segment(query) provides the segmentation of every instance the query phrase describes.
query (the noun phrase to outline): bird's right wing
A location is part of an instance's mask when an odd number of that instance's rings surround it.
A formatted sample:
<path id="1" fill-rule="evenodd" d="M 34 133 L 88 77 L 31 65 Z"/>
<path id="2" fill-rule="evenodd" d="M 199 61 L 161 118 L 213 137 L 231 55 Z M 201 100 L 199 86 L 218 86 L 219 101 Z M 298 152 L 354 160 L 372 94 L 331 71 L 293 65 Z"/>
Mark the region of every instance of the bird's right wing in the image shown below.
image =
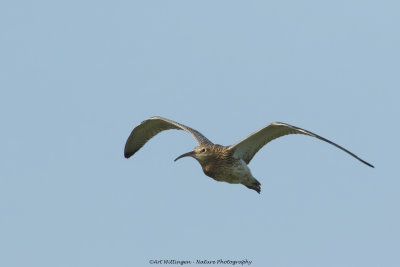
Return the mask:
<path id="1" fill-rule="evenodd" d="M 171 129 L 184 130 L 190 133 L 197 141 L 200 145 L 205 144 L 213 144 L 208 139 L 199 132 L 187 126 L 178 123 L 168 119 L 160 117 L 152 117 L 140 123 L 141 124 L 134 128 L 127 140 L 124 151 L 124 157 L 128 158 L 135 154 L 146 142 L 156 135 L 162 131 Z"/>
<path id="2" fill-rule="evenodd" d="M 278 122 L 274 122 L 267 126 L 254 133 L 237 143 L 228 147 L 233 152 L 235 157 L 242 159 L 248 164 L 257 152 L 265 145 L 271 141 L 282 136 L 292 134 L 302 134 L 314 137 L 333 145 L 349 154 L 362 162 L 371 167 L 375 167 L 367 162 L 363 160 L 351 152 L 335 143 L 318 135 L 306 130 L 302 129 L 298 127 L 283 123 Z"/>

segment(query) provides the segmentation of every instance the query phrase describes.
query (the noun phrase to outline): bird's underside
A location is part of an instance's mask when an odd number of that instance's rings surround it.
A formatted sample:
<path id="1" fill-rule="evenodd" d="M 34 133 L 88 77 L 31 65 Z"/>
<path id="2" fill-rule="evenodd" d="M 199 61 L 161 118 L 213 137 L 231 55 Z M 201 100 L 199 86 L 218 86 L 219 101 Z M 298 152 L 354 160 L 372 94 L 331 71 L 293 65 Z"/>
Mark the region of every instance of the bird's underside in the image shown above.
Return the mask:
<path id="1" fill-rule="evenodd" d="M 190 133 L 196 140 L 200 144 L 193 151 L 183 154 L 175 160 L 188 156 L 195 158 L 201 165 L 205 174 L 210 177 L 218 181 L 224 181 L 230 183 L 240 183 L 260 193 L 260 184 L 252 175 L 247 165 L 258 151 L 264 146 L 271 141 L 282 136 L 292 134 L 301 134 L 314 137 L 333 145 L 349 154 L 363 163 L 371 167 L 375 166 L 363 160 L 351 152 L 331 141 L 309 131 L 285 123 L 275 122 L 257 131 L 235 144 L 228 146 L 222 146 L 214 144 L 198 131 L 179 123 L 160 117 L 152 117 L 135 127 L 128 138 L 125 147 L 124 154 L 127 159 L 135 154 L 143 145 L 153 137 L 162 131 L 171 129 L 184 130 Z"/>

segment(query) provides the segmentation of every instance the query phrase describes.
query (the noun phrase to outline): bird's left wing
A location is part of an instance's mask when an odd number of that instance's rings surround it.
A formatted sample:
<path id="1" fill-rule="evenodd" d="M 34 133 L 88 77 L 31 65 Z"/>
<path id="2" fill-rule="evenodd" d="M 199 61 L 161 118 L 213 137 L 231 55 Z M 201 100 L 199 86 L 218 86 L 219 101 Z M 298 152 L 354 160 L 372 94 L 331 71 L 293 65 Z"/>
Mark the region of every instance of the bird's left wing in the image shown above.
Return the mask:
<path id="1" fill-rule="evenodd" d="M 213 144 L 208 139 L 199 132 L 189 127 L 165 118 L 159 117 L 152 117 L 140 123 L 141 124 L 134 128 L 127 140 L 124 151 L 124 155 L 127 159 L 134 154 L 149 140 L 160 132 L 162 131 L 171 129 L 184 130 L 190 133 L 196 140 L 200 145 L 205 144 Z"/>
<path id="2" fill-rule="evenodd" d="M 267 126 L 254 133 L 237 143 L 229 146 L 229 150 L 233 151 L 235 157 L 242 159 L 248 164 L 257 152 L 265 145 L 271 141 L 282 136 L 292 134 L 302 134 L 314 137 L 324 141 L 335 146 L 340 149 L 346 152 L 370 167 L 375 167 L 367 162 L 363 160 L 351 152 L 335 143 L 318 135 L 306 130 L 287 124 L 279 122 L 274 122 Z"/>

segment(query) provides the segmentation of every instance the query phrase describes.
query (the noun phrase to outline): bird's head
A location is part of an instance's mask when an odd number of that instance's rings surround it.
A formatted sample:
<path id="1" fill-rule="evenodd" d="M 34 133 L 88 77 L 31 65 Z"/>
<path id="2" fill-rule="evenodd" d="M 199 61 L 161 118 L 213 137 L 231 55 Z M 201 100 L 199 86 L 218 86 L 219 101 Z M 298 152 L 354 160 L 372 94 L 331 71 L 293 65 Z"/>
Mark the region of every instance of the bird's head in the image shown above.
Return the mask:
<path id="1" fill-rule="evenodd" d="M 212 155 L 211 147 L 207 146 L 203 146 L 201 145 L 196 147 L 195 147 L 193 151 L 185 153 L 176 158 L 174 161 L 176 161 L 181 158 L 185 157 L 190 156 L 194 158 L 200 162 L 208 158 Z"/>

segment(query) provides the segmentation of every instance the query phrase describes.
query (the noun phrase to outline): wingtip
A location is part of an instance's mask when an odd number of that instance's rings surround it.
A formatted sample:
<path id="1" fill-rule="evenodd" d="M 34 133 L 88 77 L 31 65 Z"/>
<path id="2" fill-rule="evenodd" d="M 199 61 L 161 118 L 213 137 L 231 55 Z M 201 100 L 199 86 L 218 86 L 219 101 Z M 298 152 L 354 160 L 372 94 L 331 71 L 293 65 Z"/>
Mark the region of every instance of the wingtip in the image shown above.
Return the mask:
<path id="1" fill-rule="evenodd" d="M 375 166 L 361 159 L 359 160 L 368 166 L 372 168 L 375 168 Z"/>
<path id="2" fill-rule="evenodd" d="M 125 151 L 124 152 L 124 157 L 128 159 L 129 158 L 135 153 L 133 153 Z"/>

